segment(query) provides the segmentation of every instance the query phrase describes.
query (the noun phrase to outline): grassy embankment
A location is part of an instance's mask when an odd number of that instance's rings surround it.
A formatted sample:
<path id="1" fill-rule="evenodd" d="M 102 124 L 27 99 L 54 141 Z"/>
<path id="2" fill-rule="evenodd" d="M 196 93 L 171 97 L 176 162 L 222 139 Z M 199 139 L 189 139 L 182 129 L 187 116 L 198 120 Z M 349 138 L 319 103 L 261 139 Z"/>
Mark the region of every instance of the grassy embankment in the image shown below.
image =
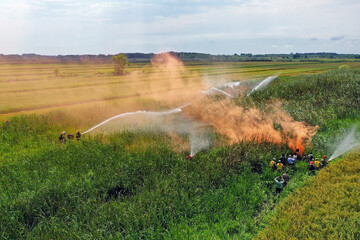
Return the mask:
<path id="1" fill-rule="evenodd" d="M 195 238 L 232 238 L 248 239 L 256 235 L 260 223 L 274 205 L 275 199 L 273 181 L 276 174 L 268 168 L 268 161 L 274 156 L 278 156 L 286 150 L 285 146 L 280 147 L 270 144 L 240 143 L 233 146 L 224 146 L 196 155 L 192 162 L 184 161 L 184 154 L 177 154 L 173 152 L 167 140 L 167 136 L 125 133 L 114 135 L 105 141 L 100 136 L 64 145 L 53 143 L 62 127 L 53 125 L 51 117 L 24 116 L 11 118 L 9 126 L 2 124 L 0 143 L 1 149 L 0 176 L 0 220 L 1 238 L 12 239 L 21 237 L 62 239 L 67 238 L 96 239 L 123 238 L 172 239 Z M 313 153 L 320 155 L 325 150 L 330 151 L 333 130 L 340 126 L 348 126 L 352 123 L 359 123 L 359 105 L 354 104 L 358 99 L 360 79 L 359 71 L 339 70 L 333 72 L 310 76 L 282 77 L 277 80 L 266 90 L 251 97 L 246 104 L 260 105 L 271 98 L 281 98 L 284 102 L 284 106 L 295 117 L 300 120 L 303 115 L 310 124 L 320 124 L 319 134 L 314 139 Z M 304 184 L 304 180 L 308 179 L 306 163 L 299 163 L 291 174 L 292 179 L 283 194 L 282 199 L 295 189 Z M 346 104 L 341 112 L 333 111 L 339 100 Z M 331 89 L 333 101 L 321 93 Z M 321 104 L 321 112 L 312 107 L 313 102 Z"/>
<path id="2" fill-rule="evenodd" d="M 259 235 L 258 239 L 360 239 L 360 206 L 359 202 L 360 196 L 360 182 L 359 178 L 360 170 L 360 152 L 357 151 L 348 155 L 340 161 L 332 164 L 320 172 L 317 176 L 306 183 L 306 187 L 300 189 L 292 194 L 276 207 L 275 211 L 270 218 L 266 220 L 267 226 Z"/>

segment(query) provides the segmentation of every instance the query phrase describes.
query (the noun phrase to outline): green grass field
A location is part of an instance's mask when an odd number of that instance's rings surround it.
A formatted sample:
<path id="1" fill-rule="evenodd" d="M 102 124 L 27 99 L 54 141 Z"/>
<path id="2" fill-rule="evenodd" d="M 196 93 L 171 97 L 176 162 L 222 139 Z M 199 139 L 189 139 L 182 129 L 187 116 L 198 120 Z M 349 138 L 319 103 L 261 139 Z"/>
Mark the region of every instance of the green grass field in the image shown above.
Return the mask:
<path id="1" fill-rule="evenodd" d="M 265 89 L 246 98 L 241 95 L 233 100 L 236 104 L 245 108 L 256 108 L 262 111 L 276 101 L 282 101 L 282 107 L 296 120 L 319 126 L 311 145 L 306 145 L 306 151 L 312 151 L 316 157 L 331 153 L 336 145 L 335 139 L 353 125 L 360 127 L 360 79 L 359 62 L 346 63 L 353 69 L 338 69 L 342 62 L 308 63 L 304 62 L 286 63 L 251 63 L 191 64 L 185 66 L 185 71 L 175 71 L 173 77 L 183 83 L 172 88 L 158 88 L 153 82 L 167 83 L 168 79 L 159 71 L 146 64 L 132 66 L 131 71 L 138 72 L 125 76 L 111 76 L 111 65 L 0 65 L 1 101 L 0 111 L 11 121 L 0 125 L 0 239 L 233 239 L 310 237 L 318 239 L 335 234 L 323 235 L 323 230 L 318 227 L 320 220 L 316 218 L 315 225 L 299 210 L 294 216 L 298 217 L 300 230 L 288 223 L 293 217 L 282 213 L 287 205 L 294 206 L 293 202 L 304 193 L 312 195 L 299 208 L 314 216 L 320 211 L 335 232 L 347 220 L 346 232 L 357 232 L 359 220 L 355 214 L 352 218 L 336 209 L 336 219 L 340 224 L 336 225 L 330 209 L 307 206 L 314 201 L 319 201 L 311 191 L 320 191 L 316 182 L 322 182 L 326 178 L 346 179 L 341 186 L 336 181 L 321 190 L 326 191 L 344 187 L 350 195 L 339 205 L 330 201 L 327 206 L 336 208 L 359 205 L 356 201 L 346 202 L 358 194 L 357 167 L 358 155 L 351 155 L 351 160 L 337 160 L 314 177 L 309 176 L 306 162 L 300 162 L 293 169 L 289 169 L 291 180 L 281 196 L 275 196 L 274 178 L 279 174 L 268 167 L 270 159 L 290 151 L 287 146 L 261 142 L 241 141 L 232 145 L 221 142 L 210 149 L 200 152 L 190 161 L 184 159 L 189 150 L 174 151 L 170 136 L 163 134 L 124 131 L 108 135 L 87 135 L 80 141 L 61 144 L 57 141 L 58 133 L 66 128 L 68 132 L 76 129 L 80 126 L 90 126 L 110 116 L 126 111 L 167 107 L 160 97 L 168 98 L 166 91 L 180 90 L 189 86 L 196 90 L 201 87 L 204 76 L 229 81 L 264 78 L 281 72 L 281 76 Z M 294 227 L 294 235 L 279 235 L 290 228 Z M 350 240 L 357 236 L 342 232 L 340 236 L 347 236 Z M 164 96 L 151 97 L 155 92 L 164 92 Z M 73 116 L 80 113 L 86 116 L 80 120 Z M 134 92 L 138 94 L 128 98 L 120 98 Z M 135 76 L 141 76 L 140 81 L 132 82 Z M 353 161 L 354 167 L 348 166 L 347 161 Z M 59 76 L 54 75 L 55 68 L 59 69 Z M 188 77 L 192 82 L 182 81 Z M 279 219 L 280 227 L 274 219 Z M 341 193 L 340 189 L 333 192 Z"/>

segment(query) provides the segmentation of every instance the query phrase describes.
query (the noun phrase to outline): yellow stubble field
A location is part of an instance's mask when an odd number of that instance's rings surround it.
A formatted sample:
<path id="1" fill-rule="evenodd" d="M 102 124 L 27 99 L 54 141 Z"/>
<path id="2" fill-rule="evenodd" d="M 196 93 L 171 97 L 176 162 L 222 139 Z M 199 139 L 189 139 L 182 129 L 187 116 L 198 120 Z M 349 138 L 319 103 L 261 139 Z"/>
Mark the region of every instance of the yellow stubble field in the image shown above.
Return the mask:
<path id="1" fill-rule="evenodd" d="M 266 77 L 277 74 L 284 75 L 295 75 L 303 73 L 314 73 L 337 68 L 345 63 L 352 68 L 360 68 L 360 62 L 234 62 L 222 62 L 212 63 L 200 62 L 182 63 L 178 61 L 163 65 L 153 65 L 149 63 L 133 63 L 127 70 L 129 74 L 122 76 L 116 76 L 112 74 L 113 64 L 0 64 L 0 109 L 1 119 L 5 119 L 14 114 L 27 113 L 42 113 L 59 109 L 69 113 L 76 119 L 79 114 L 90 122 L 97 122 L 113 115 L 128 111 L 147 110 L 157 110 L 163 108 L 173 107 L 180 104 L 184 104 L 201 90 L 205 89 L 216 82 L 259 80 Z"/>

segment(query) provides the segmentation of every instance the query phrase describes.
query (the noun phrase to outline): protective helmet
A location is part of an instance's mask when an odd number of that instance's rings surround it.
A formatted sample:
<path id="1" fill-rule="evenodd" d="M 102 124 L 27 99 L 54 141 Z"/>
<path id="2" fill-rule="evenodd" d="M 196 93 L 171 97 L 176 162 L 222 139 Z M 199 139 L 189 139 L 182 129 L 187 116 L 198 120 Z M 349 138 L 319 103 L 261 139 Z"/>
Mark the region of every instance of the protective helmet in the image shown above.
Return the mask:
<path id="1" fill-rule="evenodd" d="M 80 130 L 76 131 L 79 133 L 80 133 Z"/>
<path id="2" fill-rule="evenodd" d="M 187 159 L 190 157 L 186 156 L 186 160 Z"/>
<path id="3" fill-rule="evenodd" d="M 325 156 L 324 154 L 323 158 L 327 158 L 326 154 Z"/>
<path id="4" fill-rule="evenodd" d="M 273 158 L 273 160 L 276 160 L 276 158 Z"/>
<path id="5" fill-rule="evenodd" d="M 281 163 L 281 160 L 277 161 L 280 163 Z"/>

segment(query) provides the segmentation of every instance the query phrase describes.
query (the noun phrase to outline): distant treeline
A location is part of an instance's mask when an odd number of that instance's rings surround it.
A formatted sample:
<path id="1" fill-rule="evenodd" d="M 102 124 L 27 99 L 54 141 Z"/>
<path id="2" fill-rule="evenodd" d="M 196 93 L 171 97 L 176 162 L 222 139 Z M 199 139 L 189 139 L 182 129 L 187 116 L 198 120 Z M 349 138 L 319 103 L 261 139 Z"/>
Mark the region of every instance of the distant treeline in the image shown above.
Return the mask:
<path id="1" fill-rule="evenodd" d="M 189 52 L 168 52 L 171 54 L 178 57 L 184 61 L 227 61 L 231 62 L 242 61 L 320 61 L 326 59 L 337 59 L 360 60 L 360 54 L 340 54 L 328 52 L 306 53 L 275 54 L 258 54 L 244 53 L 229 55 L 215 55 L 203 53 Z M 27 54 L 17 55 L 19 54 L 8 55 L 0 54 L 0 63 L 111 63 L 111 60 L 114 55 L 109 54 L 107 55 L 103 54 L 95 55 L 61 55 L 53 56 L 49 55 Z M 124 53 L 130 62 L 149 62 L 155 54 L 153 53 Z"/>

